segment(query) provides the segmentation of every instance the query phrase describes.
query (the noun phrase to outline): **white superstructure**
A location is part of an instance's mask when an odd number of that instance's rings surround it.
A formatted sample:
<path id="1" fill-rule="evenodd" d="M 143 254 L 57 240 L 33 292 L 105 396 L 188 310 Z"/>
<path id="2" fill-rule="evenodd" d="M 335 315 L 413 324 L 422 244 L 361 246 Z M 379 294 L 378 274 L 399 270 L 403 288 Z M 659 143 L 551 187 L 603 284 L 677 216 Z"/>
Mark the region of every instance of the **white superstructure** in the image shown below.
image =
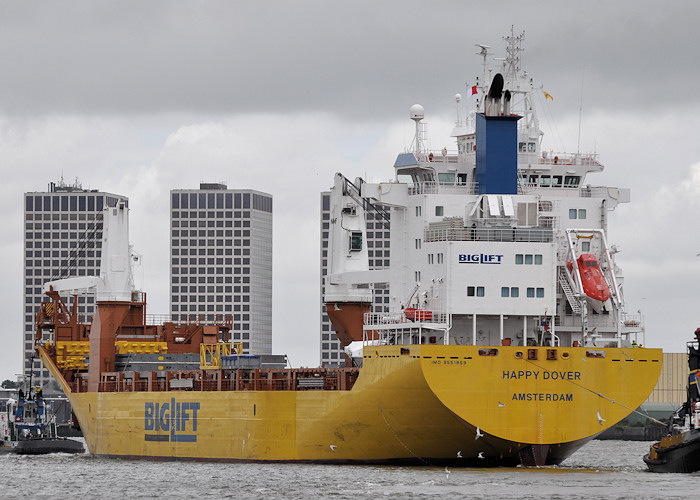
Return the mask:
<path id="1" fill-rule="evenodd" d="M 620 270 L 615 263 L 616 248 L 608 244 L 606 237 L 608 214 L 620 203 L 630 202 L 630 190 L 588 184 L 587 174 L 604 170 L 595 154 L 541 152 L 542 136 L 534 105 L 536 89 L 530 77 L 520 67 L 522 35 L 506 37 L 506 57 L 495 71 L 488 68 L 488 46 L 481 46 L 485 72 L 476 85 L 477 112 L 463 120 L 459 115 L 452 135 L 456 138 L 457 152 L 425 150 L 422 106 L 412 105 L 409 117 L 416 122 L 416 135 L 410 152 L 400 154 L 395 163 L 396 180 L 371 184 L 358 179 L 352 182 L 337 174 L 331 198 L 329 269 L 326 284 L 326 299 L 340 289 L 345 296 L 368 296 L 368 289 L 380 283 L 389 283 L 391 313 L 365 314 L 365 339 L 393 343 L 411 343 L 616 346 L 627 345 L 643 332 L 641 317 L 626 315 Z M 364 242 L 364 216 L 375 204 L 391 208 L 391 268 L 370 272 L 360 246 L 350 247 L 355 242 Z M 586 267 L 579 270 L 576 260 L 584 254 L 600 278 L 598 283 Z M 605 292 L 603 301 L 586 292 L 587 280 Z"/>

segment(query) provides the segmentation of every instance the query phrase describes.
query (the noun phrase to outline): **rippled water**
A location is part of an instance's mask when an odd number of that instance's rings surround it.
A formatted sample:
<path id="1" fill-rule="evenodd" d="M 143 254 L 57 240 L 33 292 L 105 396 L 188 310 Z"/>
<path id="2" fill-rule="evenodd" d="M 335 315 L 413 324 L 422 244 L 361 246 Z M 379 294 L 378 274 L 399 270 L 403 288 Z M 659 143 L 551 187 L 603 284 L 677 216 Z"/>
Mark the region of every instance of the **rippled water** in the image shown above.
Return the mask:
<path id="1" fill-rule="evenodd" d="M 534 469 L 518 468 L 479 469 L 434 467 L 350 466 L 291 464 L 238 464 L 136 461 L 94 458 L 89 455 L 55 455 L 39 457 L 3 455 L 0 459 L 3 481 L 0 493 L 1 498 L 99 498 L 124 500 L 134 498 L 355 498 L 388 496 L 404 498 L 436 497 L 447 498 L 617 498 L 680 498 L 695 494 L 700 488 L 700 474 L 656 474 L 648 472 L 641 458 L 648 450 L 650 442 L 592 441 L 559 466 Z"/>

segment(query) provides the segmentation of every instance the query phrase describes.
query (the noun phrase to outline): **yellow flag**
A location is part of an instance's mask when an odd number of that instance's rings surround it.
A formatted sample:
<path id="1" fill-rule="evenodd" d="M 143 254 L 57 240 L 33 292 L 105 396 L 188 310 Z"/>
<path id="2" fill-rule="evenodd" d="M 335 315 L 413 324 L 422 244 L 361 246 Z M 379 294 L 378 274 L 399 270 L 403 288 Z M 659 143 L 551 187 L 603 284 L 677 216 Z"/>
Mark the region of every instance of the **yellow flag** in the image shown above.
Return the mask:
<path id="1" fill-rule="evenodd" d="M 545 100 L 548 99 L 554 100 L 552 96 L 547 92 L 546 91 L 542 91 L 544 92 Z"/>

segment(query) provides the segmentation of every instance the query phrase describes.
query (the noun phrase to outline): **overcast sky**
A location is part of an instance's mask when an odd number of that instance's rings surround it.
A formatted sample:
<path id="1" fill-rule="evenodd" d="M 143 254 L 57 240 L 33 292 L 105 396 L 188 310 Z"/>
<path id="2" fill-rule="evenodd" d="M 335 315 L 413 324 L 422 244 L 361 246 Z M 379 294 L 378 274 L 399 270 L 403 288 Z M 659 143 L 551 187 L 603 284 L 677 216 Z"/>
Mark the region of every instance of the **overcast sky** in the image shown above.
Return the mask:
<path id="1" fill-rule="evenodd" d="M 646 317 L 646 345 L 681 353 L 699 323 L 700 235 L 700 107 L 697 21 L 700 17 L 700 3 L 693 1 L 408 1 L 203 1 L 177 2 L 109 1 L 0 2 L 0 164 L 4 175 L 0 188 L 2 227 L 0 279 L 6 320 L 0 334 L 0 379 L 11 378 L 21 370 L 22 338 L 23 192 L 45 190 L 49 182 L 79 180 L 83 187 L 127 195 L 131 205 L 131 241 L 145 262 L 134 278 L 149 293 L 150 313 L 168 312 L 169 189 L 198 187 L 200 182 L 225 181 L 229 187 L 261 190 L 274 195 L 273 352 L 288 354 L 293 365 L 319 365 L 319 192 L 329 188 L 335 171 L 372 180 L 390 180 L 395 156 L 410 144 L 413 127 L 407 111 L 414 102 L 425 106 L 431 147 L 456 149 L 449 135 L 455 116 L 454 94 L 465 90 L 482 71 L 475 43 L 491 44 L 496 55 L 503 55 L 503 38 L 514 24 L 516 34 L 525 31 L 523 66 L 554 98 L 540 112 L 547 150 L 597 152 L 607 170 L 587 179 L 587 183 L 632 188 L 632 203 L 617 208 L 607 239 L 623 248 L 617 259 L 625 274 L 625 290 L 631 313 L 640 308 Z"/>

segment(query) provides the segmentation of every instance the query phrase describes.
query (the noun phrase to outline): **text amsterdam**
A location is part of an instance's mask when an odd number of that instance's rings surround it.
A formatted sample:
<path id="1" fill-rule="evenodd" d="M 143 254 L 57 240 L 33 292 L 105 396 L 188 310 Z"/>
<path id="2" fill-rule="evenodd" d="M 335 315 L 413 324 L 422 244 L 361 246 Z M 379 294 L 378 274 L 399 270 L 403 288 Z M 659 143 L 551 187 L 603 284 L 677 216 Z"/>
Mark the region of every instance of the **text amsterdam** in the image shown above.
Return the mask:
<path id="1" fill-rule="evenodd" d="M 201 404 L 197 402 L 176 402 L 175 398 L 171 398 L 170 402 L 157 403 L 151 402 L 145 402 L 145 431 L 165 431 L 169 433 L 145 434 L 145 441 L 184 442 L 197 442 L 197 430 L 198 412 Z"/>

